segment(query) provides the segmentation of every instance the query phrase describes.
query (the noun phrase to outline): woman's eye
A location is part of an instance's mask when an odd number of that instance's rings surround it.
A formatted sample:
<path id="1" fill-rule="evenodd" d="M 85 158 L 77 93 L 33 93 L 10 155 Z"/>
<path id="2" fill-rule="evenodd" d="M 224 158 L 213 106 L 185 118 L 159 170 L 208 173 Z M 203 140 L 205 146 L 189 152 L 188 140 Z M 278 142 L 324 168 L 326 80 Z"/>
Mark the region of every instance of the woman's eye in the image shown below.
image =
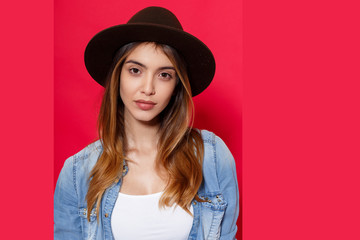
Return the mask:
<path id="1" fill-rule="evenodd" d="M 130 70 L 130 73 L 136 74 L 139 74 L 140 72 L 140 70 L 136 68 L 130 68 L 129 72 Z"/>
<path id="2" fill-rule="evenodd" d="M 160 72 L 160 77 L 163 78 L 171 79 L 172 77 L 172 75 L 168 73 L 164 72 L 162 72 L 161 74 Z"/>

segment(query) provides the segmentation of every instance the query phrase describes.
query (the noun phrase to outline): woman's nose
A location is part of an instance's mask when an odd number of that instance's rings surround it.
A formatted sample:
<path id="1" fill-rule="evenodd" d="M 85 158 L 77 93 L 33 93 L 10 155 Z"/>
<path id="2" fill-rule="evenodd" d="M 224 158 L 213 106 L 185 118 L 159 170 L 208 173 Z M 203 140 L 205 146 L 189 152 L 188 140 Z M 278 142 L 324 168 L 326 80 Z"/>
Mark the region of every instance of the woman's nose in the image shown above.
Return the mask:
<path id="1" fill-rule="evenodd" d="M 143 83 L 142 89 L 142 93 L 143 93 L 148 96 L 156 94 L 155 93 L 154 81 L 153 76 L 148 75 L 148 76 L 145 77 Z"/>

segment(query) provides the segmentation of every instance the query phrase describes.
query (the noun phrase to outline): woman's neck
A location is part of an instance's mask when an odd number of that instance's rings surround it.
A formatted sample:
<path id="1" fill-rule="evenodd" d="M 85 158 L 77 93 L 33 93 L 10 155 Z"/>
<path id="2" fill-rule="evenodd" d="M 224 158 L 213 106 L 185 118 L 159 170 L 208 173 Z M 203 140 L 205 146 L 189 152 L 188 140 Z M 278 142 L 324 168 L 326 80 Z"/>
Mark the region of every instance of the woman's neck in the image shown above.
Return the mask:
<path id="1" fill-rule="evenodd" d="M 158 152 L 157 145 L 159 138 L 158 132 L 159 128 L 159 124 L 149 124 L 148 122 L 134 121 L 125 122 L 125 130 L 127 141 L 126 158 L 127 156 L 127 164 L 129 171 L 123 181 L 121 189 L 121 192 L 134 195 L 150 194 L 156 192 L 163 191 L 165 188 L 169 177 L 167 171 L 156 161 Z"/>
<path id="2" fill-rule="evenodd" d="M 127 145 L 128 151 L 148 151 L 152 150 L 153 151 L 157 149 L 157 145 L 159 137 L 158 133 L 159 127 L 159 123 L 152 123 L 137 121 L 132 121 L 130 122 L 125 122 L 125 130 L 127 141 Z"/>

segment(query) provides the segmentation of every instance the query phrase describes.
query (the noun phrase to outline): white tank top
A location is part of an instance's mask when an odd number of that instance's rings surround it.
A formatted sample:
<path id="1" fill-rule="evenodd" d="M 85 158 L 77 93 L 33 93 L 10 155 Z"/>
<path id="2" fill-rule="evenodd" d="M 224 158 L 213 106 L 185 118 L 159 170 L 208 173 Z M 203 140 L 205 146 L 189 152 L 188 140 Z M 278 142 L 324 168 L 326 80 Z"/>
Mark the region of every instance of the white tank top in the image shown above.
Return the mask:
<path id="1" fill-rule="evenodd" d="M 130 195 L 119 193 L 112 213 L 111 224 L 113 235 L 115 240 L 123 239 L 128 240 L 134 239 L 139 240 L 164 240 L 168 239 L 175 240 L 184 240 L 188 238 L 193 222 L 193 217 L 186 212 L 180 207 L 175 205 L 171 207 L 159 208 L 159 200 L 163 192 L 147 195 Z M 193 215 L 193 208 L 191 204 L 190 211 Z"/>

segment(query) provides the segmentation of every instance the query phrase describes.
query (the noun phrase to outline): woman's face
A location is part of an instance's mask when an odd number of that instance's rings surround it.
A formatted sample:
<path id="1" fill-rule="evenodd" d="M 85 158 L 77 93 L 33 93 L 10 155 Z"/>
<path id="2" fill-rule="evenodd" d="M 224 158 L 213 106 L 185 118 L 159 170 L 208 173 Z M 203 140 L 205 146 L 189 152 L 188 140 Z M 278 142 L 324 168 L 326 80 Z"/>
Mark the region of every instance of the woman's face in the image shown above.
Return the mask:
<path id="1" fill-rule="evenodd" d="M 157 116 L 162 112 L 169 102 L 173 93 L 177 81 L 175 69 L 169 59 L 163 52 L 160 47 L 156 48 L 154 44 L 150 43 L 143 43 L 136 47 L 125 60 L 120 75 L 120 96 L 124 104 L 124 117 L 126 121 L 158 122 Z"/>

